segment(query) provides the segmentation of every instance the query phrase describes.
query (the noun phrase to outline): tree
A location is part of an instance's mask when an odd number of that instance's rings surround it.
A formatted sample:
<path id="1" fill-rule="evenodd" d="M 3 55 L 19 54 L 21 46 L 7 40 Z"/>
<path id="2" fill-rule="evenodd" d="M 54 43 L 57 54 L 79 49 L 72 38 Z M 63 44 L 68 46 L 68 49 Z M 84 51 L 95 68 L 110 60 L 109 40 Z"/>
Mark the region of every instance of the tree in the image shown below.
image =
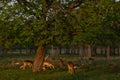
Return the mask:
<path id="1" fill-rule="evenodd" d="M 26 46 L 27 45 L 31 43 L 37 46 L 36 56 L 34 62 L 33 72 L 37 72 L 41 70 L 44 59 L 45 51 L 45 46 L 48 45 L 60 45 L 69 44 L 72 40 L 72 32 L 74 31 L 69 21 L 69 13 L 70 13 L 69 9 L 67 9 L 65 10 L 63 6 L 56 1 L 50 0 L 12 0 L 5 0 L 7 1 L 3 1 L 4 6 L 0 14 L 1 20 L 2 20 L 4 24 L 1 26 L 2 38 L 1 45 L 5 45 L 7 44 L 8 47 L 18 44 Z M 8 44 L 7 43 L 8 41 L 10 43 Z M 2 42 L 2 41 L 6 41 L 4 42 Z M 5 30 L 7 31 L 4 31 Z M 4 35 L 5 34 L 7 35 Z"/>
<path id="2" fill-rule="evenodd" d="M 114 3 L 114 1 L 106 0 L 107 1 L 101 0 L 98 1 L 86 1 L 81 5 L 80 6 L 80 7 L 76 15 L 74 13 L 74 15 L 76 18 L 76 27 L 74 27 L 78 30 L 76 31 L 77 35 L 74 36 L 74 40 L 72 41 L 79 43 L 83 43 L 87 45 L 88 47 L 89 48 L 90 48 L 95 45 L 101 45 L 108 46 L 116 44 L 113 42 L 119 42 L 119 33 L 116 32 L 119 32 L 115 30 L 115 29 L 119 30 L 119 23 L 118 25 L 119 19 L 118 20 L 119 16 L 119 12 L 116 11 L 118 11 L 118 7 L 119 3 Z M 111 25 L 115 25 L 114 26 L 114 29 L 110 27 Z M 89 53 L 91 53 L 91 51 L 92 50 L 88 49 Z M 117 23 L 117 25 L 112 24 L 114 23 L 113 22 Z"/>

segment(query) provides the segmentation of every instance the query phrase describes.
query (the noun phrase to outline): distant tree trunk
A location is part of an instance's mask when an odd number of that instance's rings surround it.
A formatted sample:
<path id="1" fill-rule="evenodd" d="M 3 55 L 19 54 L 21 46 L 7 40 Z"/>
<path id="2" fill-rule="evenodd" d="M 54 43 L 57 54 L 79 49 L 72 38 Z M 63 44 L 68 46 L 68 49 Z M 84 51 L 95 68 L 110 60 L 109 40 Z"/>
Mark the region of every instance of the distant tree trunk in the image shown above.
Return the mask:
<path id="1" fill-rule="evenodd" d="M 79 45 L 79 60 L 80 64 L 83 64 L 84 62 L 84 50 L 82 45 Z"/>
<path id="2" fill-rule="evenodd" d="M 20 54 L 22 54 L 22 49 L 20 47 L 19 50 Z"/>
<path id="3" fill-rule="evenodd" d="M 110 46 L 108 46 L 106 50 L 106 57 L 108 61 L 110 58 Z"/>
<path id="4" fill-rule="evenodd" d="M 0 56 L 2 53 L 2 48 L 0 46 Z"/>
<path id="5" fill-rule="evenodd" d="M 41 46 L 38 46 L 37 50 L 36 55 L 33 66 L 33 72 L 37 72 L 42 70 L 43 60 L 44 62 L 44 56 L 45 50 L 43 45 L 39 45 Z"/>
<path id="6" fill-rule="evenodd" d="M 54 46 L 52 46 L 52 55 L 51 55 L 53 60 L 56 59 L 57 59 L 58 55 L 58 48 Z"/>
<path id="7" fill-rule="evenodd" d="M 88 49 L 88 54 L 87 52 L 88 56 L 87 54 L 88 60 L 91 56 L 92 52 L 91 46 L 89 45 L 87 45 Z"/>
<path id="8" fill-rule="evenodd" d="M 83 50 L 83 46 L 81 45 L 79 45 L 79 57 L 81 61 L 83 58 L 83 52 L 84 54 Z"/>
<path id="9" fill-rule="evenodd" d="M 118 49 L 119 57 L 120 55 L 120 45 Z"/>
<path id="10" fill-rule="evenodd" d="M 92 50 L 92 54 L 90 55 L 95 56 L 96 56 L 96 46 L 93 46 Z"/>
<path id="11" fill-rule="evenodd" d="M 27 47 L 26 50 L 26 54 L 29 54 L 29 47 Z"/>
<path id="12" fill-rule="evenodd" d="M 59 53 L 61 56 L 61 52 L 62 48 L 60 46 L 59 48 Z"/>
<path id="13" fill-rule="evenodd" d="M 52 44 L 51 49 L 51 54 L 50 54 L 53 60 L 55 59 L 55 48 Z"/>

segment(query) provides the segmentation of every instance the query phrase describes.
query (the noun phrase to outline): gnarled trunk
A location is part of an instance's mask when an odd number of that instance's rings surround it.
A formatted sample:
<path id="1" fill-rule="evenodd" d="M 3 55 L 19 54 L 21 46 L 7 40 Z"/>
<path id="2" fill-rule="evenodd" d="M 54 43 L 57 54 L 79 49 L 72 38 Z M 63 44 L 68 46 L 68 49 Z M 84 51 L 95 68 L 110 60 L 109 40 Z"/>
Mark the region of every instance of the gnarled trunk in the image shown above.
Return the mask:
<path id="1" fill-rule="evenodd" d="M 37 72 L 42 70 L 43 63 L 44 59 L 44 56 L 45 50 L 43 45 L 38 46 L 38 48 L 36 54 L 36 55 L 33 66 L 33 72 Z"/>

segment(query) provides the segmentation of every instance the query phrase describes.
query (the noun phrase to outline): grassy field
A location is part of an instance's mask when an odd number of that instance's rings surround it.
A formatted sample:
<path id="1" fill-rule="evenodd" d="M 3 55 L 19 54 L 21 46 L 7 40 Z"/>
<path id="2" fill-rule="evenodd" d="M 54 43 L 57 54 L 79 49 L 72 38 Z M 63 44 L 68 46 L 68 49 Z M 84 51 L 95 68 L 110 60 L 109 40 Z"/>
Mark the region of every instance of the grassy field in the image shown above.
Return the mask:
<path id="1" fill-rule="evenodd" d="M 35 73 L 34 73 L 28 68 L 25 70 L 21 70 L 19 69 L 20 65 L 14 65 L 13 63 L 17 62 L 21 62 L 26 59 L 30 59 L 32 60 L 34 59 L 34 55 L 3 55 L 5 56 L 0 56 L 0 80 L 120 80 L 120 65 L 119 60 L 113 60 L 109 62 L 105 62 L 104 60 L 96 60 L 95 65 L 86 65 L 82 66 L 78 69 L 77 69 L 75 74 L 69 74 L 67 70 L 67 68 L 63 70 L 59 69 L 58 66 L 57 66 L 55 70 L 48 70 L 43 72 Z M 74 60 L 74 61 L 78 59 L 75 57 L 67 57 L 66 60 Z M 53 61 L 55 65 L 57 65 L 57 61 L 53 60 L 55 61 Z"/>

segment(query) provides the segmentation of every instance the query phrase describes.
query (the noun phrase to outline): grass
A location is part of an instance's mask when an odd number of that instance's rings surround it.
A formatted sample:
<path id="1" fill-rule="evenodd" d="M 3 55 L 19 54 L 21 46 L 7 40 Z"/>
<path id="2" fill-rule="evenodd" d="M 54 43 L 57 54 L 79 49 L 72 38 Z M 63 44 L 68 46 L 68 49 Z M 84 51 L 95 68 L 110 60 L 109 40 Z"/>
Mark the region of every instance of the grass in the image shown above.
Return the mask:
<path id="1" fill-rule="evenodd" d="M 57 70 L 53 71 L 49 71 L 38 73 L 33 73 L 32 71 L 28 70 L 20 71 L 22 70 L 11 68 L 7 68 L 9 69 L 0 69 L 0 80 L 97 80 L 95 79 L 100 80 L 119 80 L 120 78 L 120 73 L 110 73 L 106 71 L 102 70 L 97 70 L 85 71 L 77 72 L 77 73 L 72 75 L 68 73 L 66 72 L 68 71 L 55 71 Z"/>
<path id="2" fill-rule="evenodd" d="M 58 69 L 53 70 L 49 70 L 42 72 L 37 73 L 33 73 L 30 69 L 22 70 L 19 69 L 19 68 L 20 65 L 16 65 L 18 66 L 11 65 L 12 60 L 13 61 L 20 61 L 20 62 L 25 59 L 34 59 L 34 55 L 29 55 L 31 56 L 27 55 L 28 56 L 24 55 L 17 55 L 11 56 L 13 55 L 9 55 L 7 56 L 3 56 L 1 57 L 0 55 L 0 80 L 119 80 L 120 78 L 120 66 L 119 62 L 118 62 L 114 60 L 109 63 L 101 63 L 101 61 L 95 61 L 100 64 L 93 65 L 89 66 L 91 65 L 85 65 L 81 67 L 79 68 L 81 69 L 77 69 L 75 74 L 69 74 L 67 71 L 67 69 L 63 70 L 56 68 Z M 73 59 L 72 57 L 71 59 Z M 70 60 L 69 58 L 68 60 Z"/>

